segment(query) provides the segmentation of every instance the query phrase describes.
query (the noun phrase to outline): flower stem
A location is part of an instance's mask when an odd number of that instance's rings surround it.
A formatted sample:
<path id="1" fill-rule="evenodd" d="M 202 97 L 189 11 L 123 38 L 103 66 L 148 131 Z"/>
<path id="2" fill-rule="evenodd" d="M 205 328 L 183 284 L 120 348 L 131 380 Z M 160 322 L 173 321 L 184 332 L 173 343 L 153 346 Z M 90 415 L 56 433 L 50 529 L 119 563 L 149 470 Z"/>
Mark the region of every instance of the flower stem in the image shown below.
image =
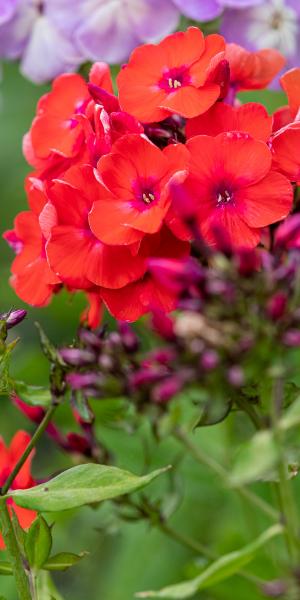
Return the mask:
<path id="1" fill-rule="evenodd" d="M 277 485 L 278 496 L 280 508 L 284 522 L 285 528 L 285 534 L 287 549 L 293 567 L 299 567 L 300 558 L 299 547 L 299 518 L 292 489 L 291 482 L 286 471 L 286 464 L 283 441 L 282 432 L 279 426 L 279 419 L 282 406 L 283 396 L 283 381 L 279 378 L 274 382 L 273 406 L 272 421 L 274 438 L 277 446 L 278 460 L 278 464 L 277 468 L 279 481 Z"/>
<path id="2" fill-rule="evenodd" d="M 14 575 L 17 590 L 19 598 L 19 600 L 32 600 L 28 578 L 26 574 L 25 567 L 10 517 L 6 503 L 6 499 L 0 498 L 0 525 L 4 541 L 8 552 Z"/>
<path id="3" fill-rule="evenodd" d="M 7 479 L 4 485 L 0 491 L 0 496 L 5 496 L 10 488 L 16 477 L 26 461 L 30 454 L 33 448 L 34 448 L 47 427 L 52 418 L 57 407 L 57 404 L 52 404 L 47 411 L 43 419 L 36 430 L 24 452 L 15 466 L 13 470 Z"/>
<path id="4" fill-rule="evenodd" d="M 220 477 L 226 485 L 228 485 L 229 479 L 229 475 L 225 468 L 221 465 L 212 457 L 207 454 L 197 445 L 193 443 L 189 436 L 181 427 L 175 430 L 175 437 L 180 441 L 199 463 L 206 466 Z M 278 521 L 280 516 L 274 508 L 253 492 L 242 486 L 236 488 L 239 495 L 246 499 L 262 511 L 272 520 Z"/>

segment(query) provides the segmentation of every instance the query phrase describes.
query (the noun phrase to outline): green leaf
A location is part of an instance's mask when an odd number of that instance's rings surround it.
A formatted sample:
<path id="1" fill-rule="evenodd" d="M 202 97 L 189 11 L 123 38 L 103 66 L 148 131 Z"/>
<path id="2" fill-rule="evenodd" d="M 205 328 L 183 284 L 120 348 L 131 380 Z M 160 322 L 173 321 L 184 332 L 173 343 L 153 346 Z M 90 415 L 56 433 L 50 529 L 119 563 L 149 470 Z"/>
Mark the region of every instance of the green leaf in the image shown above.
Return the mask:
<path id="1" fill-rule="evenodd" d="M 26 556 L 31 567 L 35 569 L 40 569 L 47 560 L 50 554 L 52 546 L 52 539 L 51 530 L 44 518 L 40 514 L 32 524 L 25 541 L 25 546 Z"/>
<path id="2" fill-rule="evenodd" d="M 0 575 L 12 575 L 13 573 L 13 571 L 10 563 L 5 561 L 1 561 L 0 564 Z M 1 600 L 1 596 L 0 599 Z"/>
<path id="3" fill-rule="evenodd" d="M 28 385 L 25 382 L 17 381 L 14 384 L 14 389 L 16 394 L 20 397 L 22 401 L 32 406 L 41 406 L 45 408 L 49 407 L 52 401 L 51 394 L 50 390 L 44 387 Z"/>
<path id="4" fill-rule="evenodd" d="M 252 439 L 241 446 L 233 466 L 230 482 L 232 486 L 237 486 L 256 481 L 262 479 L 276 464 L 278 456 L 277 447 L 272 432 L 268 431 L 261 431 L 254 435 Z"/>
<path id="5" fill-rule="evenodd" d="M 138 593 L 135 597 L 142 598 L 160 598 L 179 599 L 190 598 L 200 590 L 207 588 L 216 584 L 223 580 L 228 578 L 240 571 L 245 565 L 251 561 L 259 550 L 263 546 L 274 537 L 282 533 L 283 527 L 277 524 L 267 530 L 253 542 L 239 550 L 223 556 L 215 561 L 198 576 L 191 580 L 166 587 L 159 591 L 151 591 Z"/>
<path id="6" fill-rule="evenodd" d="M 287 430 L 300 424 L 300 397 L 298 397 L 291 405 L 286 411 L 284 415 L 281 419 L 279 425 L 282 430 Z"/>
<path id="7" fill-rule="evenodd" d="M 114 498 L 118 496 L 131 493 L 140 489 L 147 485 L 157 477 L 166 471 L 169 467 L 157 470 L 145 476 L 139 477 L 129 472 L 114 467 L 91 464 L 83 464 L 65 471 L 45 484 L 24 490 L 11 490 L 8 495 L 20 506 L 39 511 L 61 511 Z"/>
<path id="8" fill-rule="evenodd" d="M 83 558 L 88 554 L 84 552 L 78 555 L 71 553 L 60 553 L 49 558 L 43 565 L 43 570 L 54 571 L 64 571 L 78 563 Z"/>

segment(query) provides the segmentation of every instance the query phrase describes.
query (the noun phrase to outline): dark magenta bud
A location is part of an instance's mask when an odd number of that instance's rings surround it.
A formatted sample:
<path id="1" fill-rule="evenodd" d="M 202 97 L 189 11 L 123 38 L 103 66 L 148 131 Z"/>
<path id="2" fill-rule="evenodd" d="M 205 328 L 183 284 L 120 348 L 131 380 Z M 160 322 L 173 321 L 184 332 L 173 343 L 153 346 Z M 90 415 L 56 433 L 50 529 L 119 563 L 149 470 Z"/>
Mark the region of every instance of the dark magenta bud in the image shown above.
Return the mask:
<path id="1" fill-rule="evenodd" d="M 269 317 L 271 319 L 274 321 L 278 320 L 284 315 L 287 303 L 287 298 L 286 294 L 282 292 L 278 292 L 271 298 L 267 304 L 266 310 Z"/>
<path id="2" fill-rule="evenodd" d="M 150 352 L 142 362 L 142 367 L 148 367 L 156 363 L 163 365 L 169 365 L 176 357 L 176 351 L 172 348 L 158 348 L 158 349 Z"/>
<path id="3" fill-rule="evenodd" d="M 139 347 L 139 341 L 137 336 L 132 328 L 128 323 L 124 322 L 119 322 L 118 324 L 120 336 L 121 336 L 121 340 L 124 350 L 129 353 L 133 353 L 137 351 Z"/>
<path id="4" fill-rule="evenodd" d="M 88 347 L 89 347 L 94 350 L 100 350 L 102 347 L 102 340 L 92 331 L 86 328 L 83 327 L 79 329 L 78 336 L 81 342 Z"/>
<path id="5" fill-rule="evenodd" d="M 78 390 L 92 387 L 96 386 L 97 387 L 102 385 L 104 380 L 102 375 L 98 373 L 93 372 L 89 373 L 79 373 L 73 372 L 66 375 L 66 381 L 70 386 L 74 390 Z"/>
<path id="6" fill-rule="evenodd" d="M 120 110 L 119 102 L 117 98 L 112 94 L 92 83 L 88 83 L 88 89 L 90 94 L 96 103 L 102 105 L 108 113 L 114 112 Z"/>
<path id="7" fill-rule="evenodd" d="M 237 365 L 233 365 L 235 366 L 230 367 L 227 374 L 228 382 L 234 387 L 239 388 L 243 386 L 245 382 L 244 372 L 243 371 L 241 367 Z"/>
<path id="8" fill-rule="evenodd" d="M 213 350 L 208 350 L 203 353 L 203 354 L 200 360 L 200 365 L 205 371 L 209 371 L 213 370 L 218 366 L 219 362 L 219 357 L 218 353 Z"/>
<path id="9" fill-rule="evenodd" d="M 17 325 L 21 322 L 23 321 L 27 314 L 27 311 L 22 309 L 16 309 L 18 310 L 13 310 L 6 313 L 1 313 L 0 316 L 0 320 L 6 322 L 6 325 L 7 329 L 10 329 Z"/>
<path id="10" fill-rule="evenodd" d="M 300 247 L 300 214 L 295 214 L 286 219 L 278 228 L 275 235 L 275 248 L 282 249 L 287 249 L 293 247 Z"/>
<path id="11" fill-rule="evenodd" d="M 260 264 L 259 257 L 255 249 L 249 248 L 240 248 L 236 253 L 236 260 L 238 271 L 241 276 L 246 277 L 251 276 L 254 272 L 258 270 Z"/>
<path id="12" fill-rule="evenodd" d="M 143 368 L 136 372 L 132 374 L 131 379 L 130 377 L 130 382 L 133 388 L 137 389 L 146 385 L 158 382 L 164 377 L 166 376 L 167 372 L 166 368 L 162 366 L 154 366 L 150 368 Z"/>
<path id="13" fill-rule="evenodd" d="M 152 327 L 154 331 L 158 334 L 164 339 L 168 341 L 172 341 L 176 338 L 174 331 L 174 323 L 171 317 L 166 314 L 160 310 L 155 310 L 152 315 Z"/>
<path id="14" fill-rule="evenodd" d="M 92 453 L 90 444 L 88 440 L 83 436 L 79 434 L 75 433 L 68 433 L 67 436 L 67 443 L 65 449 L 71 452 L 77 453 L 86 456 L 91 456 Z"/>
<path id="15" fill-rule="evenodd" d="M 298 329 L 291 329 L 284 333 L 282 340 L 285 345 L 291 347 L 296 347 L 300 346 L 300 330 Z"/>
<path id="16" fill-rule="evenodd" d="M 73 366 L 83 366 L 93 364 L 96 358 L 94 352 L 85 349 L 73 348 L 63 348 L 58 352 L 64 361 L 66 363 Z"/>
<path id="17" fill-rule="evenodd" d="M 171 259 L 159 259 L 153 258 L 148 261 L 150 270 L 154 277 L 163 284 L 163 285 L 176 293 L 180 293 L 182 290 L 191 285 L 196 285 L 203 280 L 203 271 L 200 265 L 195 259 L 191 258 L 181 260 Z"/>
<path id="18" fill-rule="evenodd" d="M 164 404 L 171 400 L 176 394 L 180 392 L 183 386 L 183 383 L 180 378 L 174 375 L 169 377 L 160 383 L 155 386 L 152 391 L 152 398 L 154 402 L 160 404 Z"/>

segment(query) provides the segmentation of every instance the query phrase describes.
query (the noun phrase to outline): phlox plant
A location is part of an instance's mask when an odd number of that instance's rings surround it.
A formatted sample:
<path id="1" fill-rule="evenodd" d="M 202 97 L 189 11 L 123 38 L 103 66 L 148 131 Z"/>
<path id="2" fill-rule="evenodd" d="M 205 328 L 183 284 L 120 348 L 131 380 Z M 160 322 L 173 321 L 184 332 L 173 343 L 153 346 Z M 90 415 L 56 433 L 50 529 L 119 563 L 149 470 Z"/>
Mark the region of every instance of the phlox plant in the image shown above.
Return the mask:
<path id="1" fill-rule="evenodd" d="M 280 77 L 287 104 L 270 115 L 259 102 L 243 103 L 243 91 L 265 89 L 284 67 L 285 59 L 277 50 L 248 51 L 216 34 L 205 37 L 198 28 L 194 27 L 168 36 L 157 45 L 147 44 L 135 49 L 116 77 L 117 95 L 106 63 L 94 63 L 87 82 L 80 74 L 64 74 L 55 79 L 50 92 L 40 99 L 30 130 L 24 137 L 23 153 L 32 170 L 25 182 L 28 205 L 3 236 L 15 252 L 10 283 L 21 301 L 36 307 L 46 306 L 63 288 L 71 293 L 84 293 L 88 302 L 73 341 L 57 348 L 39 326 L 41 348 L 50 365 L 48 389 L 15 380 L 9 367 L 17 340 L 9 334 L 26 316 L 26 310 L 13 310 L 0 314 L 0 352 L 1 390 L 36 427 L 32 437 L 19 430 L 8 445 L 0 439 L 0 543 L 8 558 L 0 562 L 0 575 L 13 575 L 19 600 L 60 598 L 48 573 L 69 569 L 85 557 L 66 550 L 52 553 L 53 527 L 46 515 L 111 500 L 120 519 L 131 521 L 144 520 L 204 559 L 184 580 L 169 581 L 158 591 L 135 591 L 139 598 L 191 598 L 207 588 L 212 599 L 216 585 L 233 576 L 243 578 L 256 596 L 295 599 L 300 595 L 300 526 L 295 487 L 299 467 L 300 225 L 298 184 L 300 179 L 300 69 L 294 68 Z M 180 465 L 177 450 L 199 462 L 199 508 L 201 500 L 201 467 L 211 470 L 220 482 L 261 516 L 261 530 L 242 547 L 233 547 L 222 555 L 216 544 L 192 538 L 172 527 L 168 520 L 181 501 L 166 502 L 163 492 L 139 491 L 158 478 L 164 481 L 170 495 L 176 496 L 176 475 Z M 172 438 L 175 448 L 170 465 L 161 462 L 157 469 L 138 474 L 117 467 L 112 449 L 99 437 L 99 424 L 105 412 L 108 425 L 123 428 L 129 436 L 147 428 L 152 446 Z M 244 427 L 244 440 L 238 439 L 238 451 L 218 460 L 197 441 L 204 430 L 228 423 Z M 30 474 L 37 442 L 45 434 L 70 460 L 70 467 L 58 473 L 55 467 L 38 482 Z M 249 564 L 266 549 L 270 557 L 267 575 Z M 62 410 L 69 410 L 74 418 L 74 431 L 66 431 L 56 418 Z M 143 316 L 142 325 L 131 326 Z"/>

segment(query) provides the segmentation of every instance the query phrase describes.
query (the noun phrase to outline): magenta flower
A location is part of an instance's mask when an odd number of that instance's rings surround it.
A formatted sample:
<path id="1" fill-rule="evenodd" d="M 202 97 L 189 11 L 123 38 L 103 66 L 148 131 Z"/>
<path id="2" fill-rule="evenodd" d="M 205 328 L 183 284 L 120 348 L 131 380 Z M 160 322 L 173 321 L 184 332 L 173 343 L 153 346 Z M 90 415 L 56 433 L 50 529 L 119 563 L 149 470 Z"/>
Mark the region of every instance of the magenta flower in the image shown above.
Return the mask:
<path id="1" fill-rule="evenodd" d="M 256 50 L 269 47 L 278 49 L 287 59 L 286 69 L 299 65 L 300 43 L 300 4 L 299 0 L 266 0 L 257 6 L 254 6 L 241 11 L 236 9 L 229 9 L 225 11 L 221 28 L 222 33 L 228 42 L 235 42 L 251 50 Z"/>
<path id="2" fill-rule="evenodd" d="M 212 20 L 220 16 L 225 8 L 229 7 L 233 8 L 240 9 L 261 4 L 264 0 L 173 0 L 174 3 L 185 16 L 200 21 L 207 21 Z"/>

